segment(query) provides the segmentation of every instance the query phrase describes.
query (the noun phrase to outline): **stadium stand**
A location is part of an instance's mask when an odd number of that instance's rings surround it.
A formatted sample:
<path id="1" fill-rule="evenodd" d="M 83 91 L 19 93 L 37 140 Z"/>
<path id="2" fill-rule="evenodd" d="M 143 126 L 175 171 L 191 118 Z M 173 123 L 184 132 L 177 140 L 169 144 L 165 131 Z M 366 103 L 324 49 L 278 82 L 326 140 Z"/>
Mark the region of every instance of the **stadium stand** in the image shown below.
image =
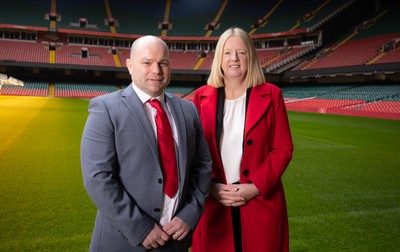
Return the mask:
<path id="1" fill-rule="evenodd" d="M 264 1 L 250 0 L 246 2 L 221 0 L 211 1 L 194 1 L 177 0 L 160 3 L 137 1 L 129 2 L 120 0 L 110 1 L 54 1 L 38 3 L 28 0 L 15 0 L 0 10 L 0 71 L 22 79 L 49 78 L 44 87 L 32 93 L 33 84 L 29 82 L 23 87 L 4 85 L 1 95 L 35 95 L 88 98 L 115 91 L 128 85 L 111 85 L 98 83 L 130 83 L 130 77 L 126 70 L 126 61 L 130 53 L 129 47 L 135 39 L 144 34 L 158 35 L 165 39 L 171 50 L 171 66 L 174 80 L 167 90 L 190 101 L 195 87 L 205 83 L 212 64 L 216 42 L 220 34 L 230 26 L 239 26 L 248 31 L 253 37 L 259 60 L 265 72 L 267 80 L 282 87 L 288 109 L 328 113 L 369 113 L 394 114 L 398 116 L 400 69 L 400 31 L 397 25 L 400 21 L 400 5 L 399 1 L 383 0 L 311 0 L 306 3 L 290 0 Z"/>
<path id="2" fill-rule="evenodd" d="M 158 23 L 162 21 L 164 16 L 165 5 L 163 1 L 162 4 L 157 2 L 145 1 L 147 2 L 139 1 L 110 1 L 111 10 L 115 19 L 118 20 L 118 24 L 116 27 L 116 32 L 124 34 L 159 34 L 161 30 L 158 30 Z"/>
<path id="3" fill-rule="evenodd" d="M 48 21 L 45 14 L 48 12 L 50 6 L 48 1 L 40 1 L 20 0 L 15 1 L 9 1 L 6 3 L 3 2 L 1 5 L 0 18 L 0 23 L 27 26 L 25 25 L 44 27 L 48 26 Z"/>
<path id="4" fill-rule="evenodd" d="M 199 59 L 199 53 L 195 52 L 178 52 L 176 51 L 171 53 L 171 67 L 174 69 L 193 69 L 195 65 Z"/>
<path id="5" fill-rule="evenodd" d="M 19 41 L 11 40 L 0 40 L 0 60 L 3 61 L 27 62 L 45 63 L 49 61 L 49 52 L 44 45 L 35 41 L 25 41 L 17 40 Z"/>
<path id="6" fill-rule="evenodd" d="M 104 5 L 99 6 L 99 1 L 95 0 L 87 0 L 83 1 L 57 1 L 57 13 L 62 16 L 58 23 L 58 27 L 63 28 L 73 29 L 80 30 L 87 30 L 109 32 L 110 30 L 109 26 L 104 23 L 107 18 L 106 10 Z M 104 4 L 104 0 L 102 3 Z"/>
<path id="7" fill-rule="evenodd" d="M 286 102 L 286 106 L 288 110 L 327 113 L 344 113 L 350 115 L 362 115 L 374 117 L 382 117 L 387 118 L 400 119 L 400 84 L 378 84 L 350 85 L 333 85 L 317 86 L 312 85 L 283 87 L 283 92 Z"/>
<path id="8" fill-rule="evenodd" d="M 317 86 L 311 85 L 306 85 L 302 84 L 304 85 L 299 85 L 285 86 L 282 90 L 282 92 L 285 98 L 298 98 L 296 99 L 312 98 L 330 93 L 335 93 L 341 90 L 347 90 L 352 88 L 352 85 L 321 85 Z"/>
<path id="9" fill-rule="evenodd" d="M 185 87 L 169 86 L 168 88 L 167 86 L 167 91 L 179 97 L 184 97 L 186 96 L 195 90 L 195 87 Z"/>
<path id="10" fill-rule="evenodd" d="M 397 48 L 392 50 L 386 53 L 374 62 L 375 64 L 379 64 L 390 63 L 400 62 L 400 47 Z"/>
<path id="11" fill-rule="evenodd" d="M 130 51 L 129 49 L 119 48 L 118 55 L 120 61 L 122 66 L 125 67 L 126 67 L 126 59 L 130 58 Z"/>
<path id="12" fill-rule="evenodd" d="M 204 1 L 200 2 L 194 1 L 177 0 L 175 1 L 171 1 L 171 8 L 168 20 L 172 27 L 172 29 L 168 30 L 168 36 L 205 36 L 207 29 L 207 24 L 213 21 L 216 15 L 223 4 L 223 0 L 211 1 Z"/>
<path id="13" fill-rule="evenodd" d="M 199 66 L 198 70 L 209 70 L 211 69 L 212 61 L 214 57 L 214 52 L 210 52 L 208 53 L 207 53 L 205 58 L 204 59 L 204 60 L 200 66 Z"/>
<path id="14" fill-rule="evenodd" d="M 4 85 L 0 91 L 1 94 L 4 95 L 25 96 L 44 96 L 42 97 L 48 96 L 48 92 L 49 84 L 44 82 L 26 81 L 23 86 L 9 85 Z"/>
<path id="15" fill-rule="evenodd" d="M 305 67 L 301 69 L 329 68 L 343 66 L 365 65 L 375 57 L 379 55 L 385 43 L 390 40 L 395 38 L 400 37 L 400 33 L 396 33 L 392 34 L 387 34 L 379 36 L 372 37 L 354 40 L 349 41 L 339 45 L 328 54 L 325 56 L 316 60 L 313 64 L 309 64 Z"/>
<path id="16" fill-rule="evenodd" d="M 371 64 L 377 64 L 399 62 L 399 51 L 395 48 L 396 41 L 400 40 L 400 32 L 397 24 L 400 22 L 400 18 L 398 14 L 400 10 L 400 4 L 392 5 L 390 9 L 385 9 L 364 20 L 351 30 L 350 33 L 343 37 L 337 43 L 325 48 L 311 60 L 295 68 L 297 70 L 338 67 Z M 385 51 L 385 45 L 392 40 L 395 45 L 390 49 Z"/>
<path id="17" fill-rule="evenodd" d="M 56 50 L 56 64 L 67 64 L 82 65 L 105 66 L 116 66 L 109 48 L 102 47 L 71 45 L 63 46 L 58 50 Z"/>
<path id="18" fill-rule="evenodd" d="M 99 84 L 91 83 L 93 84 L 81 83 L 55 83 L 55 97 L 60 97 L 83 98 L 91 98 L 108 93 L 109 93 L 113 92 L 117 90 L 115 86 L 116 85 Z"/>

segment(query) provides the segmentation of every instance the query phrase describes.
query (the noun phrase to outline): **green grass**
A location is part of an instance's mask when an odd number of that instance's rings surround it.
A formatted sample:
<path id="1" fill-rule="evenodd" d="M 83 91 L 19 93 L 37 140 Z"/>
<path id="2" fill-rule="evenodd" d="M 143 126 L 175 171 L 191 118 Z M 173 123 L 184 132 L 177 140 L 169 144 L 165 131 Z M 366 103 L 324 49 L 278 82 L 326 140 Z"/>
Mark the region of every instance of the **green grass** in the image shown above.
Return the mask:
<path id="1" fill-rule="evenodd" d="M 87 251 L 96 210 L 83 189 L 79 158 L 79 150 L 80 138 L 87 114 L 88 102 L 80 99 L 67 99 L 0 96 L 0 140 L 0 170 L 2 174 L 0 178 L 0 251 Z"/>
<path id="2" fill-rule="evenodd" d="M 289 112 L 289 116 L 295 145 L 294 157 L 283 178 L 287 196 L 289 216 L 291 243 L 291 251 L 397 251 L 400 245 L 400 240 L 398 236 L 400 232 L 400 145 L 400 121 L 304 113 Z"/>
<path id="3" fill-rule="evenodd" d="M 293 112 L 289 113 L 295 147 L 294 157 L 283 178 L 286 192 L 289 214 L 291 251 L 396 251 L 400 245 L 400 174 L 400 121 Z M 72 99 L 0 96 L 0 251 L 88 251 L 89 244 L 96 210 L 83 188 L 79 158 L 79 144 L 87 113 L 88 101 L 80 99 Z"/>

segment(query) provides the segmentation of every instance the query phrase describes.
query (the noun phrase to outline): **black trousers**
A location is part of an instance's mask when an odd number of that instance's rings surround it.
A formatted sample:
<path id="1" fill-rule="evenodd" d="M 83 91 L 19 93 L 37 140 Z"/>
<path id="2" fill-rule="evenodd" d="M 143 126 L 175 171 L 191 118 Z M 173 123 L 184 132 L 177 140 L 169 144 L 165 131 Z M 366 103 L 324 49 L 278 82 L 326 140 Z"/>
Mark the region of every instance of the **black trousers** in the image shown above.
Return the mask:
<path id="1" fill-rule="evenodd" d="M 235 252 L 242 252 L 242 238 L 240 212 L 240 207 L 231 207 L 232 218 L 233 230 L 234 234 L 234 238 Z"/>

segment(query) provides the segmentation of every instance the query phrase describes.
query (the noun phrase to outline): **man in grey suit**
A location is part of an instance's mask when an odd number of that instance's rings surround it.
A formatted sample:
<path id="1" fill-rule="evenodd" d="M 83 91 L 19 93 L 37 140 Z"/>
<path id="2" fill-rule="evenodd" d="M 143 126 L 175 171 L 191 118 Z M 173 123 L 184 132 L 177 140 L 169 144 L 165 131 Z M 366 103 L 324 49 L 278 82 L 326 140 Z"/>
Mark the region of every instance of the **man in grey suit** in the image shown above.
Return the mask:
<path id="1" fill-rule="evenodd" d="M 81 145 L 81 164 L 85 189 L 98 209 L 89 251 L 109 252 L 114 251 L 187 251 L 191 244 L 191 236 L 203 211 L 205 199 L 208 195 L 211 177 L 211 159 L 208 147 L 203 135 L 203 130 L 196 109 L 192 103 L 164 92 L 170 81 L 171 75 L 169 50 L 165 42 L 154 36 L 145 36 L 136 40 L 132 45 L 130 59 L 125 60 L 133 83 L 125 89 L 91 99 L 89 107 L 89 114 L 83 133 Z M 147 101 L 158 98 L 169 119 L 175 144 L 178 179 L 178 188 L 175 195 L 169 196 L 163 192 L 164 178 L 157 141 L 156 111 Z"/>

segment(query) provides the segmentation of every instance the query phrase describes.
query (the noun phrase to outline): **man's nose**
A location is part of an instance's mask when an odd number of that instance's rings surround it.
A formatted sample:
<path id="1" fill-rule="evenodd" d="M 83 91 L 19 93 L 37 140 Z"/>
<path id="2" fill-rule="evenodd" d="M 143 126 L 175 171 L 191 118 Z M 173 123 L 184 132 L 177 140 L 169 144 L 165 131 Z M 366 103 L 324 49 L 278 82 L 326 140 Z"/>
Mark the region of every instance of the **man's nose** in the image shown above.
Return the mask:
<path id="1" fill-rule="evenodd" d="M 157 74 L 161 72 L 161 66 L 159 64 L 155 63 L 153 65 L 152 63 L 151 70 L 153 73 L 157 73 Z"/>

